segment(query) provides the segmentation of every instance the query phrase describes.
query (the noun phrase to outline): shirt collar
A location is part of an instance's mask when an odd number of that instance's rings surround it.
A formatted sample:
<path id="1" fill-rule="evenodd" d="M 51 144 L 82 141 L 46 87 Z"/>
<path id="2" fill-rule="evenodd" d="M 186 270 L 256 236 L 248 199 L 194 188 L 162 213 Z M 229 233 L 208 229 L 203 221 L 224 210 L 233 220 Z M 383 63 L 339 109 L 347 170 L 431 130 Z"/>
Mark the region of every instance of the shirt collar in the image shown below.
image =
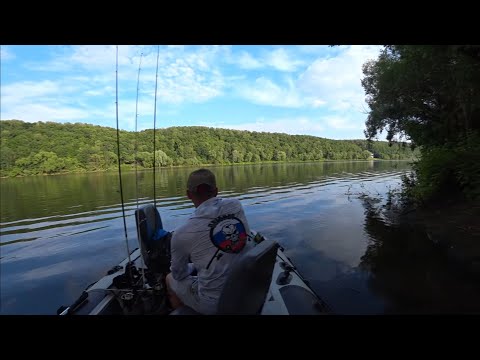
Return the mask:
<path id="1" fill-rule="evenodd" d="M 218 197 L 214 197 L 205 201 L 196 208 L 194 212 L 194 215 L 198 215 L 202 210 L 210 206 L 211 206 L 219 200 L 219 198 Z"/>

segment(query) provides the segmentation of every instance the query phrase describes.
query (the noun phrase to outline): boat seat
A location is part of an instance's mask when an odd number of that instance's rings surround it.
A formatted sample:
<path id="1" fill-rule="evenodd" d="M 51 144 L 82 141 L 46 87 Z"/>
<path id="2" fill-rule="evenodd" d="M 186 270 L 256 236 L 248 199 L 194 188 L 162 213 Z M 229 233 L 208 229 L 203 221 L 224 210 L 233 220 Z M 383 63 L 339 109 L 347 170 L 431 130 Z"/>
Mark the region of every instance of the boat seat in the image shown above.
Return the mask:
<path id="1" fill-rule="evenodd" d="M 148 268 L 155 273 L 165 273 L 169 271 L 170 265 L 170 243 L 171 233 L 164 230 L 161 218 L 158 209 L 152 204 L 147 204 L 135 210 L 135 215 L 139 245 L 140 245 L 142 256 Z"/>
<path id="2" fill-rule="evenodd" d="M 279 244 L 272 240 L 264 240 L 249 250 L 238 259 L 232 266 L 219 299 L 217 315 L 253 315 L 260 314 L 270 286 L 278 248 Z M 184 306 L 172 312 L 171 315 L 193 314 L 198 315 L 194 310 Z"/>
<path id="3" fill-rule="evenodd" d="M 162 221 L 159 213 L 157 208 L 152 204 L 147 204 L 135 210 L 135 216 L 137 228 L 139 230 L 139 234 L 140 240 L 146 245 L 150 245 L 153 238 L 156 232 L 163 228 Z"/>

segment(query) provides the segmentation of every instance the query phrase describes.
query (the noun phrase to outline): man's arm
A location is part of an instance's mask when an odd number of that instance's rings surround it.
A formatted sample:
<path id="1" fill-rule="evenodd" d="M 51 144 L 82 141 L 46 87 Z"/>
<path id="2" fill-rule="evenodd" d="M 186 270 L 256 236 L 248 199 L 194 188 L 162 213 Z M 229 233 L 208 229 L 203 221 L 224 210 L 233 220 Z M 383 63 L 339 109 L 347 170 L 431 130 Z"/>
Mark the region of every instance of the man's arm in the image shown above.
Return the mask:
<path id="1" fill-rule="evenodd" d="M 244 209 L 242 205 L 239 200 L 239 202 L 240 210 L 238 215 L 240 219 L 241 219 L 244 224 L 247 235 L 250 235 L 251 231 L 248 221 L 248 220 L 245 214 Z"/>
<path id="2" fill-rule="evenodd" d="M 190 274 L 189 265 L 189 253 L 186 247 L 187 241 L 183 238 L 181 233 L 174 232 L 171 242 L 171 268 L 172 275 L 175 280 L 179 281 L 185 278 Z"/>

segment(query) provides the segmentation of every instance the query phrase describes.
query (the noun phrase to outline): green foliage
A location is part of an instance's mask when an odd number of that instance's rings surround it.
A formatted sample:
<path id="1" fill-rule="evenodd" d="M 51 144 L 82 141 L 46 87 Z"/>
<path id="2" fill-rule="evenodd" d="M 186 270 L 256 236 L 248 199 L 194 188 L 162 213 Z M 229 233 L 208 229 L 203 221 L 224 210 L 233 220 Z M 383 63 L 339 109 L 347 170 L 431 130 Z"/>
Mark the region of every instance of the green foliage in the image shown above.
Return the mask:
<path id="1" fill-rule="evenodd" d="M 15 165 L 15 173 L 19 169 L 23 169 L 26 174 L 49 174 L 58 173 L 66 169 L 67 163 L 64 158 L 60 158 L 53 152 L 48 152 L 43 150 L 35 154 L 33 154 L 27 157 L 16 160 Z"/>
<path id="2" fill-rule="evenodd" d="M 275 161 L 285 161 L 286 159 L 286 153 L 284 151 L 276 150 L 274 154 L 273 159 Z"/>
<path id="3" fill-rule="evenodd" d="M 403 182 L 404 192 L 414 201 L 421 204 L 446 196 L 455 196 L 462 194 L 468 199 L 476 199 L 480 197 L 480 137 L 476 133 L 472 133 L 459 140 L 448 143 L 444 146 L 430 147 L 423 150 L 421 159 L 413 164 L 413 168 L 414 172 L 409 176 L 403 178 Z"/>
<path id="4" fill-rule="evenodd" d="M 410 45 L 390 45 L 385 46 L 378 59 L 366 63 L 363 70 L 365 76 L 362 81 L 370 108 L 367 121 L 365 134 L 368 139 L 373 139 L 385 129 L 387 133 L 387 139 L 392 142 L 402 139 L 411 140 L 411 145 L 421 147 L 421 159 L 415 164 L 413 177 L 405 181 L 405 191 L 420 203 L 445 195 L 449 195 L 460 192 L 469 199 L 478 197 L 480 190 L 479 178 L 480 156 L 479 150 L 480 130 L 480 46 L 464 45 L 440 45 L 432 46 Z M 383 158 L 397 159 L 397 154 L 384 152 Z"/>
<path id="5" fill-rule="evenodd" d="M 153 166 L 153 153 L 142 151 L 143 152 L 138 152 L 137 155 L 136 159 L 138 164 L 143 167 L 146 168 L 152 168 Z"/>
<path id="6" fill-rule="evenodd" d="M 160 150 L 156 150 L 155 153 L 155 160 L 156 166 L 169 166 L 173 164 L 173 162 L 172 160 L 164 151 Z"/>
<path id="7" fill-rule="evenodd" d="M 455 153 L 449 149 L 440 147 L 439 147 L 425 149 L 422 155 L 422 160 L 414 164 L 414 168 L 417 180 L 417 185 L 413 193 L 416 200 L 423 201 L 432 200 L 436 195 L 452 191 L 455 184 L 454 180 L 455 178 L 454 170 L 456 159 Z"/>
<path id="8" fill-rule="evenodd" d="M 430 46 L 410 45 L 385 46 L 377 61 L 366 62 L 363 69 L 365 77 L 362 81 L 367 97 L 367 102 L 371 110 L 368 114 L 366 136 L 370 139 L 375 138 L 380 131 L 387 130 L 387 140 L 404 137 L 412 140 L 414 144 L 422 146 L 437 146 L 457 138 L 459 134 L 465 134 L 471 130 L 479 130 L 480 102 L 480 46 L 463 46 L 441 45 Z"/>
<path id="9" fill-rule="evenodd" d="M 456 181 L 458 185 L 467 198 L 472 199 L 480 198 L 480 134 L 471 132 L 465 137 L 459 140 L 456 144 L 455 152 L 457 156 L 462 161 L 457 161 L 454 168 Z"/>
<path id="10" fill-rule="evenodd" d="M 369 142 L 365 140 L 331 140 L 319 137 L 243 131 L 202 127 L 173 127 L 156 130 L 156 151 L 155 158 L 156 166 L 219 164 L 236 164 L 246 162 L 285 161 L 361 160 L 368 158 L 366 150 L 373 152 L 377 158 L 410 159 L 416 155 L 410 149 L 399 146 L 388 146 L 388 142 Z M 116 129 L 85 124 L 62 124 L 50 122 L 27 123 L 17 120 L 0 121 L 1 156 L 0 167 L 1 174 L 10 176 L 44 174 L 72 171 L 96 171 L 112 169 L 118 166 L 116 136 Z M 139 133 L 120 131 L 120 162 L 128 168 L 133 168 L 135 164 L 144 168 L 153 168 L 153 130 L 146 130 Z M 42 160 L 34 158 L 38 153 Z"/>

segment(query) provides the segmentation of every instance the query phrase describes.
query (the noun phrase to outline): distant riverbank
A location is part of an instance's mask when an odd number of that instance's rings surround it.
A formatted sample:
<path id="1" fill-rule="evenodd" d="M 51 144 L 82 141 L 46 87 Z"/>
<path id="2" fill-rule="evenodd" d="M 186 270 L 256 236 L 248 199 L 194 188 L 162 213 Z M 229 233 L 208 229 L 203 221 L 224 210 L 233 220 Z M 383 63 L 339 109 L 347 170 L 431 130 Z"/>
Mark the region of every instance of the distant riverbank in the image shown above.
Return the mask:
<path id="1" fill-rule="evenodd" d="M 373 158 L 372 159 L 362 160 L 331 160 L 327 159 L 316 161 L 273 161 L 253 162 L 231 163 L 230 164 L 226 163 L 220 164 L 221 163 L 216 163 L 192 165 L 177 165 L 163 166 L 155 168 L 157 170 L 161 169 L 174 168 L 201 167 L 224 166 L 254 165 L 271 164 L 294 163 L 300 163 L 304 164 L 315 163 L 347 163 L 356 162 L 360 163 L 371 162 L 411 162 L 415 159 L 390 160 Z M 0 178 L 5 178 L 49 176 L 96 173 L 109 173 L 118 172 L 118 168 L 111 167 L 107 169 L 88 170 L 84 169 L 67 171 L 48 174 L 16 175 L 6 175 L 0 176 Z M 147 168 L 139 166 L 136 170 L 134 165 L 121 165 L 121 171 L 124 172 L 153 170 L 153 168 Z"/>

